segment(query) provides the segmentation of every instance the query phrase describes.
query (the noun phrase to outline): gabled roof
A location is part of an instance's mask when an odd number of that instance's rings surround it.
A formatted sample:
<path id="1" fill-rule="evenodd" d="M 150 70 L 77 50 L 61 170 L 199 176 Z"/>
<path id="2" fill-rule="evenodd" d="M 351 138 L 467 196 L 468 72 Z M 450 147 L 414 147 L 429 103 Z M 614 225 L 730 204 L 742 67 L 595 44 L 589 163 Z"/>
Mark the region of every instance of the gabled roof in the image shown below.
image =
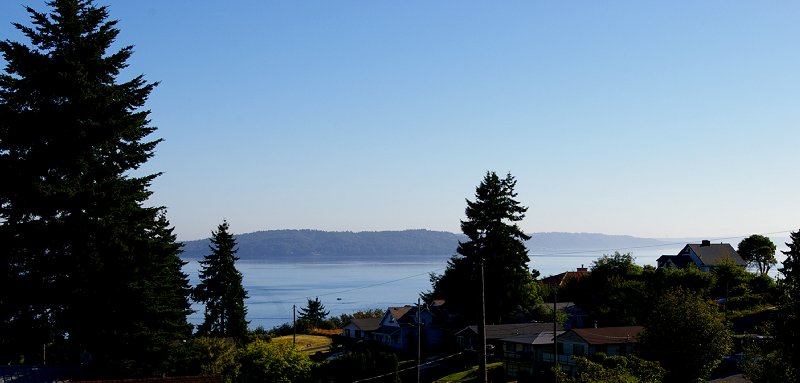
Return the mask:
<path id="1" fill-rule="evenodd" d="M 671 265 L 677 268 L 681 268 L 685 267 L 688 263 L 693 263 L 691 257 L 684 255 L 663 255 L 658 258 L 656 262 L 660 266 L 664 266 Z"/>
<path id="2" fill-rule="evenodd" d="M 351 323 L 360 330 L 365 331 L 374 331 L 378 329 L 380 325 L 382 318 L 352 318 L 345 327 Z"/>
<path id="3" fill-rule="evenodd" d="M 621 327 L 606 327 L 594 328 L 572 329 L 570 331 L 582 339 L 588 344 L 595 345 L 630 343 L 638 343 L 638 337 L 643 330 L 643 326 L 623 326 Z"/>
<path id="4" fill-rule="evenodd" d="M 554 326 L 553 323 L 520 323 L 518 324 L 492 325 L 486 325 L 486 339 L 498 339 L 516 336 L 536 334 L 550 330 L 551 334 Z M 459 336 L 477 336 L 478 330 L 478 326 L 476 325 L 465 327 L 454 335 Z"/>
<path id="5" fill-rule="evenodd" d="M 388 313 L 393 317 L 395 321 L 398 321 L 410 311 L 415 306 L 405 305 L 407 306 L 397 307 L 389 307 L 388 309 Z"/>
<path id="6" fill-rule="evenodd" d="M 692 250 L 706 266 L 714 266 L 724 259 L 728 258 L 738 265 L 745 267 L 746 263 L 730 244 L 723 243 L 715 244 L 711 244 L 710 241 L 704 241 L 700 244 L 687 244 L 681 253 L 682 255 L 687 248 Z"/>
<path id="7" fill-rule="evenodd" d="M 553 331 L 551 330 L 549 331 L 545 331 L 535 334 L 514 336 L 500 339 L 501 341 L 513 343 L 536 345 L 553 345 Z M 563 334 L 565 331 L 560 330 L 556 332 L 556 336 Z"/>
<path id="8" fill-rule="evenodd" d="M 568 281 L 573 280 L 578 280 L 588 275 L 589 274 L 588 269 L 582 267 L 577 269 L 577 271 L 569 271 L 541 279 L 541 283 L 551 286 L 564 286 Z"/>

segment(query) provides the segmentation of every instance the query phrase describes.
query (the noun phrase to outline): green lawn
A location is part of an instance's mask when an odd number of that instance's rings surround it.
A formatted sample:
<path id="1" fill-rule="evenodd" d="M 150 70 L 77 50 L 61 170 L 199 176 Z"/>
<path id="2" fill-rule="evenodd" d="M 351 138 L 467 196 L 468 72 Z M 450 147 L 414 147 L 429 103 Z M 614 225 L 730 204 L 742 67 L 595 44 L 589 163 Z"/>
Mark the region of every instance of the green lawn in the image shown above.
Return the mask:
<path id="1" fill-rule="evenodd" d="M 327 351 L 332 342 L 331 338 L 326 336 L 314 335 L 298 334 L 296 337 L 296 348 L 300 351 L 310 354 L 313 354 L 319 351 Z M 272 339 L 272 342 L 281 343 L 293 343 L 293 338 L 292 334 L 287 336 L 281 336 Z"/>
<path id="2" fill-rule="evenodd" d="M 451 374 L 444 377 L 438 379 L 433 382 L 437 383 L 460 382 L 478 382 L 481 380 L 478 374 L 478 367 L 477 365 L 467 370 Z M 487 369 L 491 375 L 493 370 L 503 368 L 502 362 L 498 362 L 496 363 L 488 364 Z"/>

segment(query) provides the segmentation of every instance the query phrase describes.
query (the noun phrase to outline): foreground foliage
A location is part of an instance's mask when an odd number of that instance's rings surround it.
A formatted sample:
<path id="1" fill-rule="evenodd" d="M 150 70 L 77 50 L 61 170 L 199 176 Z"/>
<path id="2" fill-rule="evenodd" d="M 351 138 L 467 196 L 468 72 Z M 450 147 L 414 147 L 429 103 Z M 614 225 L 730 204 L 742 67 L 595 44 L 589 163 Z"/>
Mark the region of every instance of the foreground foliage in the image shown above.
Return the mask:
<path id="1" fill-rule="evenodd" d="M 645 329 L 640 338 L 640 355 L 646 359 L 658 361 L 667 372 L 664 382 L 691 382 L 708 376 L 724 356 L 728 355 L 732 347 L 731 335 L 723 316 L 716 307 L 704 299 L 698 293 L 679 288 L 668 292 L 659 298 L 644 325 Z"/>
<path id="2" fill-rule="evenodd" d="M 787 382 L 800 380 L 800 313 L 800 268 L 800 230 L 790 233 L 791 242 L 786 244 L 789 250 L 783 253 L 787 256 L 779 270 L 782 276 L 778 284 L 781 294 L 776 315 L 773 320 L 772 330 L 766 339 L 753 341 L 746 350 L 745 358 L 740 365 L 748 378 L 758 382 Z"/>
<path id="3" fill-rule="evenodd" d="M 270 382 L 287 383 L 304 381 L 311 373 L 312 363 L 309 357 L 295 349 L 291 343 L 274 343 L 258 339 L 244 346 L 240 353 L 239 358 L 241 365 L 240 379 L 251 382 Z"/>
<path id="4" fill-rule="evenodd" d="M 559 369 L 555 369 L 559 382 L 568 383 L 660 383 L 666 374 L 666 371 L 656 362 L 649 361 L 633 356 L 627 357 L 619 356 L 605 357 L 603 356 L 599 362 L 592 361 L 584 357 L 576 357 L 577 372 L 574 377 L 568 377 L 567 374 Z"/>

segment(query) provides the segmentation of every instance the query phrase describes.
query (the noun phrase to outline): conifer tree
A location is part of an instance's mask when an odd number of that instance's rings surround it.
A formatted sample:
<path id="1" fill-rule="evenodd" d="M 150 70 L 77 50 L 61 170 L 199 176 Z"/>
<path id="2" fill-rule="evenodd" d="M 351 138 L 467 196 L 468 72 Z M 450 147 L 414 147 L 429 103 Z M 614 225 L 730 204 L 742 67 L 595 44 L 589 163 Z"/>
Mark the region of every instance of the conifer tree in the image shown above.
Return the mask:
<path id="1" fill-rule="evenodd" d="M 50 13 L 38 12 L 28 6 L 32 27 L 14 23 L 30 43 L 0 41 L 0 48 L 7 65 L 0 77 L 0 182 L 0 293 L 0 362 L 41 362 L 43 345 L 48 345 L 48 363 L 88 363 L 89 373 L 99 376 L 132 376 L 170 373 L 168 363 L 173 345 L 190 335 L 191 327 L 185 319 L 190 311 L 188 278 L 181 270 L 180 247 L 164 215 L 164 207 L 145 207 L 151 182 L 159 174 L 137 175 L 137 169 L 152 157 L 159 139 L 147 139 L 157 128 L 149 126 L 149 111 L 142 109 L 155 84 L 146 82 L 141 75 L 123 82 L 117 80 L 133 51 L 130 46 L 108 53 L 119 32 L 105 7 L 98 7 L 90 0 L 55 0 L 48 2 Z"/>
<path id="2" fill-rule="evenodd" d="M 326 311 L 324 306 L 321 302 L 317 296 L 314 300 L 308 299 L 307 302 L 307 307 L 299 309 L 300 313 L 299 315 L 299 319 L 307 321 L 312 325 L 316 326 L 320 324 L 329 315 L 329 311 Z"/>
<path id="3" fill-rule="evenodd" d="M 235 263 L 239 258 L 234 256 L 237 250 L 235 239 L 229 231 L 229 224 L 224 220 L 212 234 L 210 247 L 211 253 L 200 261 L 202 269 L 199 274 L 201 281 L 193 292 L 193 300 L 205 304 L 205 314 L 203 323 L 199 327 L 197 332 L 201 335 L 223 337 L 232 337 L 240 341 L 247 335 L 246 307 L 244 301 L 248 296 L 242 284 L 243 276 L 235 267 Z"/>
<path id="4" fill-rule="evenodd" d="M 524 218 L 527 208 L 520 205 L 515 191 L 516 181 L 509 173 L 503 180 L 493 172 L 487 172 L 482 182 L 476 189 L 474 202 L 467 199 L 466 220 L 461 222 L 462 231 L 470 240 L 459 244 L 456 255 L 451 258 L 443 275 L 432 277 L 433 290 L 429 297 L 445 300 L 450 308 L 465 315 L 465 320 L 474 323 L 480 313 L 480 263 L 484 262 L 485 299 L 487 324 L 501 324 L 534 307 L 541 299 L 531 273 L 528 269 L 529 257 L 524 242 L 531 238 L 516 224 Z"/>

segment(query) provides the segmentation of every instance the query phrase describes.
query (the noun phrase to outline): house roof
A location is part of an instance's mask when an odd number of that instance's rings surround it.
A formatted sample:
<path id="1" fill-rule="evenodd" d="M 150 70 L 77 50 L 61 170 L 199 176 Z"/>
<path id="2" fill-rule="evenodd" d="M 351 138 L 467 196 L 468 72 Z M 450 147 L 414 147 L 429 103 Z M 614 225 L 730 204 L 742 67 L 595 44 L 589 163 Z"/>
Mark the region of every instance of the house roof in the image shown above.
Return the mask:
<path id="1" fill-rule="evenodd" d="M 541 279 L 541 283 L 552 286 L 564 286 L 568 281 L 573 280 L 578 280 L 584 277 L 589 274 L 588 270 L 585 268 L 578 268 L 578 271 L 569 271 Z"/>
<path id="2" fill-rule="evenodd" d="M 498 339 L 523 335 L 529 335 L 544 332 L 549 330 L 552 334 L 553 323 L 518 323 L 520 324 L 486 325 L 486 339 Z M 478 330 L 478 326 L 476 325 L 465 327 L 454 335 L 459 336 L 477 336 Z"/>
<path id="3" fill-rule="evenodd" d="M 690 256 L 684 255 L 663 255 L 656 260 L 658 265 L 667 265 L 667 262 L 671 263 L 674 266 L 678 268 L 683 268 L 688 264 L 693 262 Z"/>
<path id="4" fill-rule="evenodd" d="M 706 266 L 714 266 L 724 259 L 728 258 L 735 262 L 738 265 L 745 266 L 746 262 L 741 257 L 734 249 L 731 245 L 726 243 L 712 244 L 708 241 L 704 241 L 700 244 L 687 244 L 685 249 L 690 248 L 700 259 Z"/>
<path id="5" fill-rule="evenodd" d="M 643 326 L 623 326 L 621 327 L 608 327 L 592 328 L 572 329 L 570 331 L 582 339 L 588 344 L 596 345 L 628 343 L 637 343 L 639 335 L 643 330 Z"/>
<path id="6" fill-rule="evenodd" d="M 504 338 L 499 340 L 506 342 L 535 345 L 553 345 L 553 330 L 550 331 L 545 331 L 535 334 L 522 335 Z M 555 335 L 561 335 L 566 331 L 557 331 Z"/>
<path id="7" fill-rule="evenodd" d="M 350 323 L 351 323 L 358 328 L 363 331 L 374 331 L 378 329 L 380 325 L 382 318 L 354 318 L 349 321 L 348 325 Z"/>
<path id="8" fill-rule="evenodd" d="M 395 320 L 398 321 L 410 311 L 415 306 L 405 305 L 407 306 L 397 307 L 389 307 L 388 309 L 388 313 L 393 316 Z"/>

